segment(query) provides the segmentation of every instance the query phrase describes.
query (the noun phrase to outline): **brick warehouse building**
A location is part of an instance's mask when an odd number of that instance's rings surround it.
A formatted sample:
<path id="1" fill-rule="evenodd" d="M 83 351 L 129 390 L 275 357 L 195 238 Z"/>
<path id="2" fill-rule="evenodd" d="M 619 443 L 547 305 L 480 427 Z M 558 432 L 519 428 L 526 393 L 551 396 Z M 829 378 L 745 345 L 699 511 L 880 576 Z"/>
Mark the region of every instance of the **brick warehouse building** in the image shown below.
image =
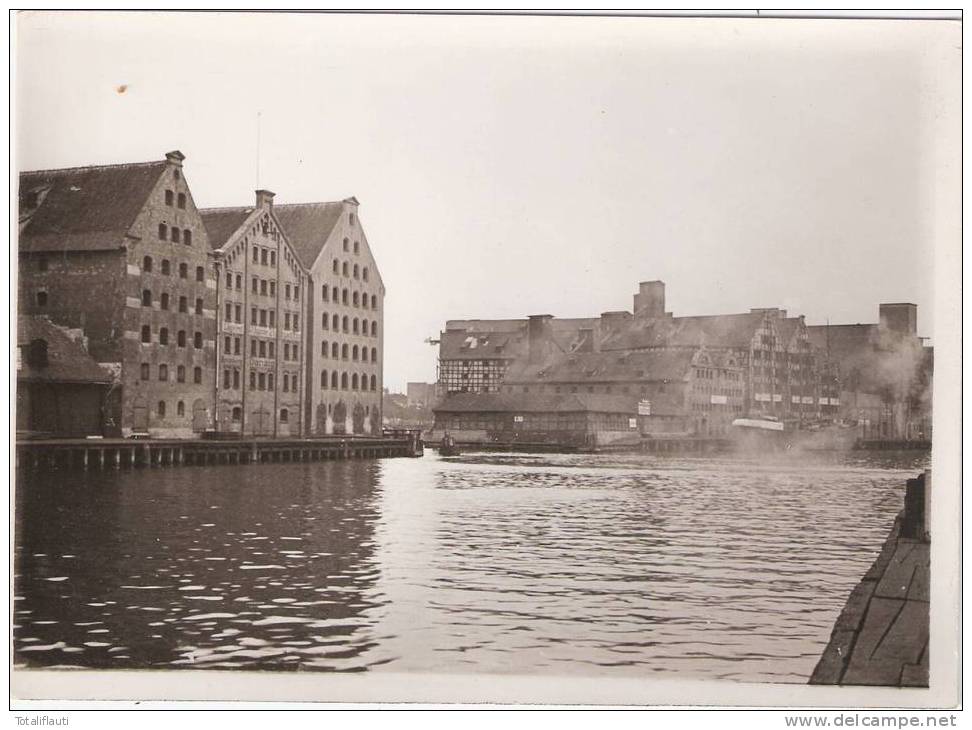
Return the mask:
<path id="1" fill-rule="evenodd" d="M 359 201 L 352 197 L 342 201 L 274 206 L 274 212 L 310 275 L 306 300 L 305 348 L 306 353 L 305 408 L 309 436 L 335 433 L 380 434 L 382 425 L 384 306 L 385 287 L 358 216 Z"/>
<path id="2" fill-rule="evenodd" d="M 274 213 L 272 191 L 257 190 L 255 206 L 249 207 L 205 209 L 201 212 L 215 256 L 218 338 L 214 400 L 217 404 L 217 430 L 263 436 L 303 435 L 305 419 L 302 412 L 305 353 L 303 341 L 308 275 Z"/>
<path id="3" fill-rule="evenodd" d="M 106 435 L 145 432 L 158 436 L 186 437 L 212 427 L 215 370 L 216 290 L 206 229 L 195 205 L 183 169 L 184 155 L 174 150 L 163 161 L 26 172 L 20 174 L 19 205 L 19 309 L 22 314 L 44 315 L 57 324 L 82 330 L 92 358 L 112 373 L 114 380 L 103 426 Z"/>

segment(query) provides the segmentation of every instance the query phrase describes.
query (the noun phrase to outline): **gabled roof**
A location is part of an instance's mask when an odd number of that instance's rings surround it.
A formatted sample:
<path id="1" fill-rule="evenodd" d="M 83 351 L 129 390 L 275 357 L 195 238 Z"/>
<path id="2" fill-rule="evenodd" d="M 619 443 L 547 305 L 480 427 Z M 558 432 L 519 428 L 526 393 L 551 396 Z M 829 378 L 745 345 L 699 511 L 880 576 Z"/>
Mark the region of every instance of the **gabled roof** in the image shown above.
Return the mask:
<path id="1" fill-rule="evenodd" d="M 541 394 L 523 393 L 517 394 L 495 393 L 455 393 L 447 396 L 433 408 L 433 412 L 534 413 L 548 413 L 552 412 L 569 413 L 585 412 L 637 414 L 637 397 L 600 394 Z"/>
<path id="2" fill-rule="evenodd" d="M 29 363 L 26 350 L 21 353 L 17 375 L 18 380 L 38 382 L 93 383 L 111 383 L 112 379 L 110 373 L 102 368 L 88 353 L 79 340 L 71 336 L 67 330 L 51 323 L 46 317 L 19 315 L 17 327 L 17 347 L 29 347 L 31 342 L 39 339 L 47 342 L 47 352 L 48 364 L 43 367 L 34 366 Z"/>
<path id="3" fill-rule="evenodd" d="M 223 247 L 234 233 L 240 228 L 255 209 L 251 207 L 228 207 L 224 208 L 199 209 L 199 212 L 205 226 L 210 245 L 213 250 L 217 250 Z"/>
<path id="4" fill-rule="evenodd" d="M 167 165 L 165 161 L 25 172 L 20 174 L 19 187 L 20 251 L 79 251 L 110 250 L 122 247 L 126 236 Z"/>
<path id="5" fill-rule="evenodd" d="M 344 210 L 344 201 L 328 202 L 282 205 L 275 205 L 273 209 L 278 221 L 284 229 L 293 247 L 305 268 L 310 269 L 315 262 Z"/>

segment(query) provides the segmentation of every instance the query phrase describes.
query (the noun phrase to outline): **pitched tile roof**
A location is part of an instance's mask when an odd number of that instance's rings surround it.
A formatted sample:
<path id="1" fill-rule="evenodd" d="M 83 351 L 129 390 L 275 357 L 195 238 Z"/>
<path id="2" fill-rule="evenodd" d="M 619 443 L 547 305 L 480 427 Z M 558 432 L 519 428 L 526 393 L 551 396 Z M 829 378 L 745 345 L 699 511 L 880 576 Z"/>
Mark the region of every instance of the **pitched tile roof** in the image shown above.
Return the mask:
<path id="1" fill-rule="evenodd" d="M 555 394 L 551 395 L 524 393 L 515 394 L 497 393 L 455 393 L 447 396 L 433 408 L 434 412 L 478 412 L 491 413 L 517 412 L 544 413 L 553 412 L 568 413 L 585 412 L 637 414 L 637 397 L 601 394 Z"/>
<path id="2" fill-rule="evenodd" d="M 540 383 L 581 383 L 586 382 L 681 381 L 687 376 L 696 350 L 685 348 L 676 350 L 660 350 L 621 352 L 574 353 L 560 356 L 550 362 L 538 364 L 519 363 L 508 370 L 503 383 L 535 382 Z"/>
<path id="3" fill-rule="evenodd" d="M 254 210 L 254 207 L 227 207 L 223 208 L 199 209 L 199 211 L 206 229 L 211 248 L 215 250 L 221 248 L 242 225 Z"/>
<path id="4" fill-rule="evenodd" d="M 274 213 L 287 235 L 305 268 L 310 269 L 315 262 L 344 210 L 344 202 L 323 202 L 317 203 L 274 205 Z"/>
<path id="5" fill-rule="evenodd" d="M 22 352 L 17 373 L 18 380 L 38 382 L 91 383 L 112 383 L 112 375 L 100 366 L 88 353 L 79 340 L 71 336 L 66 329 L 53 324 L 46 317 L 19 315 L 17 325 L 17 346 L 28 348 L 31 342 L 38 339 L 47 341 L 48 365 L 41 367 L 29 364 L 26 350 Z"/>
<path id="6" fill-rule="evenodd" d="M 19 247 L 21 251 L 65 251 L 118 249 L 124 245 L 124 239 L 167 165 L 165 161 L 25 172 L 20 174 L 19 199 L 19 216 L 21 227 Z"/>

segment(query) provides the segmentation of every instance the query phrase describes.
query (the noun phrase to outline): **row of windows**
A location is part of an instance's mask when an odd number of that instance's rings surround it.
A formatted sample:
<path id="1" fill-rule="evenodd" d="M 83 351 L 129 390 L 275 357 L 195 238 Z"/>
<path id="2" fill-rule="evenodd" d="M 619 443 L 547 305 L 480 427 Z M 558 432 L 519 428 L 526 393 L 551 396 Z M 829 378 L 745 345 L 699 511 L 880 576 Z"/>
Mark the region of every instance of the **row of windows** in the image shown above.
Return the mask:
<path id="1" fill-rule="evenodd" d="M 142 264 L 142 272 L 149 273 L 153 272 L 153 260 L 151 256 L 144 256 Z M 171 269 L 169 259 L 161 259 L 161 274 L 166 276 L 171 275 Z M 184 279 L 188 279 L 188 264 L 183 262 L 179 264 L 178 273 L 179 271 L 179 278 Z M 203 282 L 205 279 L 205 269 L 201 266 L 196 266 L 195 277 L 197 282 Z"/>
<path id="2" fill-rule="evenodd" d="M 351 390 L 373 391 L 377 391 L 377 379 L 375 375 L 369 376 L 363 372 L 360 376 L 356 373 L 352 373 L 349 380 L 349 374 L 345 372 L 339 374 L 337 371 L 332 371 L 329 376 L 327 370 L 322 370 L 320 377 L 320 385 L 321 389 L 328 389 L 329 385 L 331 389 L 349 390 L 349 385 Z"/>
<path id="3" fill-rule="evenodd" d="M 254 245 L 252 249 L 252 262 L 255 264 L 260 264 L 272 266 L 276 266 L 276 250 L 270 249 Z"/>
<path id="4" fill-rule="evenodd" d="M 164 223 L 158 223 L 158 239 L 164 241 L 170 240 L 174 243 L 178 243 L 182 242 L 186 245 L 192 245 L 192 231 L 189 229 L 181 229 L 175 226 L 170 227 Z"/>
<path id="5" fill-rule="evenodd" d="M 339 290 L 338 287 L 329 288 L 325 283 L 322 287 L 322 301 L 326 302 L 331 301 L 336 304 L 340 303 L 346 306 L 349 305 L 349 290 L 346 288 Z M 369 294 L 356 292 L 351 293 L 350 302 L 350 306 L 357 307 L 368 309 L 369 305 Z M 374 310 L 378 309 L 378 300 L 376 295 L 372 294 L 370 297 L 370 308 Z"/>
<path id="6" fill-rule="evenodd" d="M 321 357 L 326 358 L 330 357 L 334 359 L 340 358 L 347 360 L 349 357 L 349 346 L 347 343 L 340 345 L 336 342 L 330 343 L 330 348 L 327 341 L 322 341 L 321 346 Z M 350 353 L 351 359 L 355 361 L 359 360 L 359 355 L 362 362 L 367 362 L 369 358 L 369 347 L 363 346 L 359 349 L 359 345 L 353 345 L 350 349 Z M 377 362 L 378 354 L 377 348 L 370 348 L 370 361 L 373 363 Z"/>
<path id="7" fill-rule="evenodd" d="M 231 412 L 231 418 L 234 423 L 239 423 L 242 419 L 242 408 L 236 405 Z M 279 414 L 279 423 L 289 423 L 289 409 L 285 408 L 281 408 Z"/>
<path id="8" fill-rule="evenodd" d="M 141 343 L 152 343 L 152 333 L 150 325 L 143 325 L 141 328 Z M 158 332 L 158 343 L 161 345 L 169 345 L 169 329 L 166 327 L 161 327 Z M 176 343 L 178 347 L 186 347 L 187 341 L 187 332 L 184 330 L 178 330 L 176 337 Z M 202 349 L 203 345 L 203 334 L 197 330 L 193 335 L 193 346 L 197 349 Z"/>
<path id="9" fill-rule="evenodd" d="M 256 307 L 251 307 L 251 324 L 271 328 L 276 326 L 276 311 L 272 309 L 260 309 Z M 229 302 L 225 303 L 225 312 L 224 321 L 242 323 L 242 305 L 238 303 Z M 300 328 L 300 318 L 298 314 L 285 311 L 283 326 L 285 330 L 297 332 Z"/>
<path id="10" fill-rule="evenodd" d="M 355 255 L 359 255 L 360 251 L 360 245 L 359 241 L 355 240 L 353 244 L 353 251 Z M 345 237 L 343 240 L 343 252 L 349 252 L 349 239 Z M 353 213 L 351 216 L 351 223 L 353 226 Z"/>
<path id="11" fill-rule="evenodd" d="M 253 276 L 251 284 L 251 289 L 253 293 L 259 293 L 265 295 L 276 296 L 276 283 L 272 280 L 264 280 Z M 242 275 L 231 271 L 226 271 L 225 277 L 226 287 L 228 289 L 242 290 Z M 286 300 L 299 300 L 299 285 L 287 283 L 284 290 L 284 296 Z"/>
<path id="12" fill-rule="evenodd" d="M 159 295 L 159 308 L 164 311 L 168 311 L 170 307 L 170 296 L 166 291 Z M 153 301 L 152 291 L 147 289 L 142 291 L 142 297 L 141 302 L 143 307 L 152 307 Z M 183 313 L 188 313 L 188 298 L 180 295 L 178 303 L 178 312 Z M 204 310 L 202 298 L 195 298 L 194 310 L 195 314 L 202 315 Z"/>
<path id="13" fill-rule="evenodd" d="M 362 279 L 367 282 L 369 279 L 369 270 L 367 266 L 361 267 L 356 263 L 351 267 L 347 261 L 341 262 L 335 257 L 332 263 L 332 270 L 334 274 L 340 274 L 345 277 L 352 277 L 355 279 Z"/>
<path id="14" fill-rule="evenodd" d="M 163 363 L 158 365 L 158 380 L 161 382 L 169 382 L 170 375 L 168 364 Z M 148 363 L 142 363 L 140 369 L 140 380 L 147 381 L 151 379 L 151 365 Z M 181 383 L 186 383 L 186 366 L 182 365 L 178 365 L 176 369 L 176 382 Z M 193 384 L 199 384 L 203 383 L 202 376 L 203 371 L 201 367 L 197 366 L 193 368 Z"/>
<path id="15" fill-rule="evenodd" d="M 249 378 L 249 390 L 254 391 L 258 390 L 263 391 L 274 389 L 274 374 L 270 372 L 264 372 L 250 371 Z M 226 368 L 223 372 L 223 389 L 228 390 L 239 390 L 241 385 L 240 368 Z M 284 372 L 281 379 L 282 392 L 298 392 L 298 375 Z"/>
<path id="16" fill-rule="evenodd" d="M 177 207 L 180 209 L 185 209 L 186 205 L 186 194 L 179 192 L 177 198 Z M 173 205 L 174 198 L 174 194 L 172 190 L 167 189 L 165 192 L 165 204 L 170 207 Z"/>
<path id="17" fill-rule="evenodd" d="M 341 331 L 345 333 L 362 334 L 360 335 L 369 336 L 369 320 L 354 318 L 349 320 L 348 316 L 339 317 L 336 313 L 330 317 L 326 312 L 322 313 L 321 323 L 322 329 L 327 330 L 331 329 L 336 332 Z M 376 320 L 370 322 L 370 336 L 378 337 L 378 324 Z M 349 323 L 351 326 L 349 330 Z"/>
<path id="18" fill-rule="evenodd" d="M 252 277 L 251 284 L 251 292 L 254 294 L 276 296 L 276 282 L 272 280 L 261 279 L 257 277 Z"/>

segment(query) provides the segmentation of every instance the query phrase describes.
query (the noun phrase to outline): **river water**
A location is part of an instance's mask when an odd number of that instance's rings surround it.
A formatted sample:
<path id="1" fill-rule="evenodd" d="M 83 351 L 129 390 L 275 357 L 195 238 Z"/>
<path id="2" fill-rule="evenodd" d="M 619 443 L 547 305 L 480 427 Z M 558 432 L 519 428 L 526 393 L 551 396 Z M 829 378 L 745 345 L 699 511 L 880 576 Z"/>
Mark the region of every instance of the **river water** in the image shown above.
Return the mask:
<path id="1" fill-rule="evenodd" d="M 429 452 L 424 458 L 18 475 L 15 534 L 14 648 L 16 665 L 32 667 L 296 669 L 330 671 L 410 671 L 689 677 L 806 683 L 848 594 L 873 561 L 903 503 L 904 482 L 928 464 L 926 455 L 851 453 L 797 459 L 681 458 L 623 455 L 471 454 L 445 460 Z"/>

